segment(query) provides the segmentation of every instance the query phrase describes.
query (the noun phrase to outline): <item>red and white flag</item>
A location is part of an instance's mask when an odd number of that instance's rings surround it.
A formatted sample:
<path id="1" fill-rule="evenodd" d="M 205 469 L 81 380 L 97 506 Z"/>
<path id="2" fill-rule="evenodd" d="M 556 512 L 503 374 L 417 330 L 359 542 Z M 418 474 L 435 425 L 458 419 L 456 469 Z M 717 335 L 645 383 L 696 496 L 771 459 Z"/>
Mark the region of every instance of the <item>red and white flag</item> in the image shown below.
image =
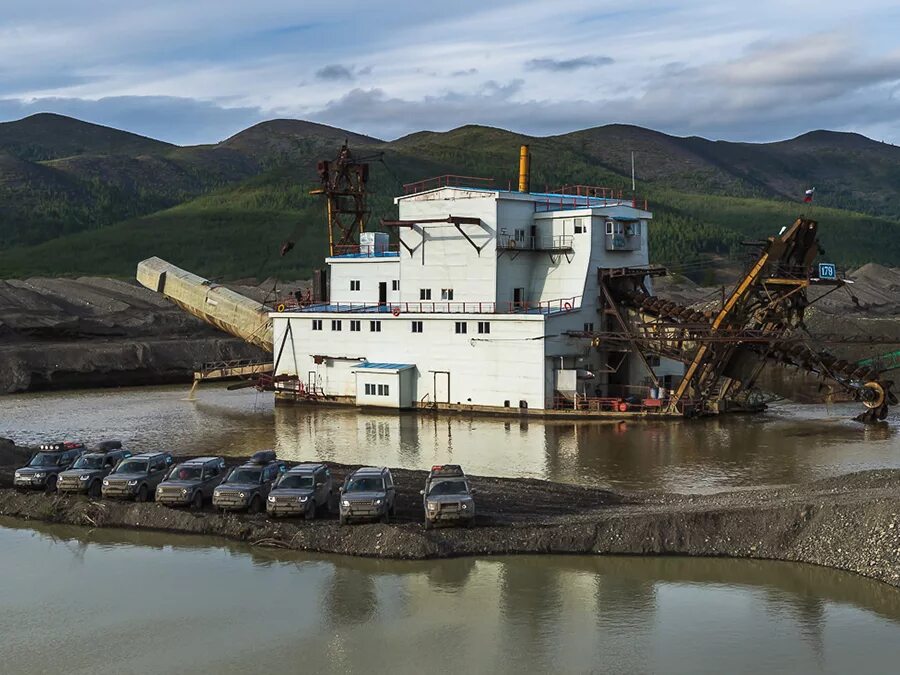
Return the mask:
<path id="1" fill-rule="evenodd" d="M 815 192 L 815 187 L 808 189 L 805 192 L 804 201 L 805 203 L 809 203 L 813 201 L 813 197 Z"/>

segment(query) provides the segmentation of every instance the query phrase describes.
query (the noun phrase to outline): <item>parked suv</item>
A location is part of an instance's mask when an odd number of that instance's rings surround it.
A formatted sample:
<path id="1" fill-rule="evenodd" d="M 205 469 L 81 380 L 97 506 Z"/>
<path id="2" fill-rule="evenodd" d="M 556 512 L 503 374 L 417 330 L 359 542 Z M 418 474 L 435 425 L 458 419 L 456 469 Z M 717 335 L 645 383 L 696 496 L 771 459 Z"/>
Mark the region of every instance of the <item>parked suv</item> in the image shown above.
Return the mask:
<path id="1" fill-rule="evenodd" d="M 153 497 L 156 487 L 164 478 L 169 468 L 174 462 L 173 456 L 168 452 L 138 454 L 121 461 L 109 475 L 103 479 L 101 491 L 103 498 L 133 499 L 139 502 L 144 502 Z"/>
<path id="2" fill-rule="evenodd" d="M 331 501 L 333 490 L 333 482 L 330 470 L 323 464 L 300 464 L 293 467 L 283 474 L 273 486 L 267 499 L 267 513 L 274 517 L 281 515 L 304 515 L 306 519 L 314 519 L 320 510 L 327 511 Z"/>
<path id="3" fill-rule="evenodd" d="M 223 457 L 201 457 L 186 461 L 173 467 L 163 482 L 157 486 L 155 498 L 157 502 L 173 506 L 180 505 L 189 505 L 196 510 L 201 509 L 207 499 L 212 499 L 214 489 L 225 479 L 225 461 Z"/>
<path id="4" fill-rule="evenodd" d="M 469 486 L 460 465 L 449 465 L 432 466 L 426 481 L 425 489 L 421 491 L 425 513 L 425 529 L 431 529 L 435 524 L 442 523 L 472 525 L 475 516 L 474 491 Z"/>
<path id="5" fill-rule="evenodd" d="M 39 446 L 38 452 L 33 455 L 27 466 L 17 469 L 14 474 L 14 487 L 21 490 L 28 489 L 38 489 L 50 492 L 55 491 L 59 474 L 70 468 L 77 459 L 85 452 L 86 448 L 82 443 L 68 442 L 58 442 Z"/>
<path id="6" fill-rule="evenodd" d="M 262 451 L 257 453 L 247 462 L 233 469 L 222 483 L 214 490 L 212 502 L 214 507 L 225 510 L 247 510 L 252 513 L 257 513 L 263 510 L 268 495 L 274 481 L 287 470 L 286 462 L 276 459 L 275 451 Z"/>
<path id="7" fill-rule="evenodd" d="M 97 449 L 83 454 L 76 460 L 71 469 L 60 473 L 57 482 L 57 489 L 64 493 L 83 493 L 95 498 L 101 497 L 102 480 L 112 471 L 118 462 L 131 456 L 131 452 L 121 448 L 121 442 L 105 442 L 98 445 Z"/>
<path id="8" fill-rule="evenodd" d="M 363 467 L 350 474 L 341 488 L 340 512 L 340 525 L 346 524 L 354 520 L 367 519 L 365 520 L 378 519 L 385 523 L 389 523 L 395 507 L 395 488 L 390 470 L 385 467 Z"/>

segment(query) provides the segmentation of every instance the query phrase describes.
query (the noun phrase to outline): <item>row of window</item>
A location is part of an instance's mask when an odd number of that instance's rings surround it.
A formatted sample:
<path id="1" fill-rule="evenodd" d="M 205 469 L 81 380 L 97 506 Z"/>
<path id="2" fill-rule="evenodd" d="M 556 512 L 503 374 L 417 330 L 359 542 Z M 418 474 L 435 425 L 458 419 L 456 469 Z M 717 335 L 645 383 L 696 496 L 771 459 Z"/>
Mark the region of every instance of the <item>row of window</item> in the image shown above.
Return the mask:
<path id="1" fill-rule="evenodd" d="M 389 384 L 372 384 L 366 383 L 364 387 L 365 394 L 371 396 L 390 396 L 389 388 Z"/>
<path id="2" fill-rule="evenodd" d="M 441 289 L 441 300 L 454 300 L 454 290 L 451 288 L 447 289 Z M 420 300 L 432 300 L 432 289 L 428 288 L 420 289 Z"/>
<path id="3" fill-rule="evenodd" d="M 489 321 L 479 321 L 477 324 L 477 330 L 479 334 L 490 334 L 491 330 Z M 468 330 L 468 323 L 463 321 L 455 322 L 455 334 L 467 334 Z M 411 321 L 411 331 L 414 333 L 423 333 L 424 324 L 423 321 Z M 369 328 L 370 332 L 381 332 L 381 320 L 373 320 L 369 322 Z M 349 327 L 351 332 L 359 332 L 361 329 L 361 320 L 349 320 Z M 312 319 L 312 331 L 323 331 L 323 319 Z M 331 331 L 342 331 L 343 320 L 331 320 Z M 584 330 L 588 330 L 587 323 Z M 593 330 L 592 323 L 590 330 Z"/>
<path id="4" fill-rule="evenodd" d="M 350 291 L 361 291 L 361 280 L 350 280 Z M 393 291 L 399 291 L 400 287 L 400 283 L 399 280 L 392 280 L 391 282 Z"/>

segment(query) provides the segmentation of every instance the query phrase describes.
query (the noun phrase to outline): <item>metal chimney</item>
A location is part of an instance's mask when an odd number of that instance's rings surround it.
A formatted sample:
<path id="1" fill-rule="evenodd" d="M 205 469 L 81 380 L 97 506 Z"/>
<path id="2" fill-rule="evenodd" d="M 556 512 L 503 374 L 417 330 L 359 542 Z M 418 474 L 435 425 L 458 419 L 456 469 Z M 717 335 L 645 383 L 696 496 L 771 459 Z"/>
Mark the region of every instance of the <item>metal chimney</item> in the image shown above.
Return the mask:
<path id="1" fill-rule="evenodd" d="M 520 146 L 519 171 L 518 192 L 530 192 L 530 161 L 531 157 L 529 151 L 529 146 L 524 144 Z"/>

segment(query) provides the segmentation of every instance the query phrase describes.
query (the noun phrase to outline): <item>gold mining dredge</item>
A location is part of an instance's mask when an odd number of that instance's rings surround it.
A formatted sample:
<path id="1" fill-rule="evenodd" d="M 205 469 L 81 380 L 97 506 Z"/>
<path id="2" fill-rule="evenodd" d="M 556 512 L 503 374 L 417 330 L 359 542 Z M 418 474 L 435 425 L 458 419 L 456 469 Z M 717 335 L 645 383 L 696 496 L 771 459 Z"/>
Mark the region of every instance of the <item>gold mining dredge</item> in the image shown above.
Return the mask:
<path id="1" fill-rule="evenodd" d="M 400 218 L 380 221 L 383 232 L 366 232 L 368 165 L 344 146 L 335 161 L 319 163 L 320 185 L 312 193 L 325 196 L 329 247 L 326 270 L 315 276 L 312 295 L 259 303 L 153 257 L 138 264 L 137 279 L 198 317 L 271 353 L 273 360 L 257 364 L 220 364 L 208 373 L 245 376 L 247 385 L 273 391 L 278 403 L 334 403 L 402 409 L 466 411 L 556 417 L 689 417 L 759 409 L 760 376 L 765 368 L 788 367 L 811 378 L 832 393 L 843 392 L 863 403 L 862 423 L 883 420 L 897 400 L 874 361 L 851 364 L 819 348 L 803 324 L 811 286 L 843 286 L 833 266 L 819 264 L 818 223 L 803 217 L 759 245 L 751 265 L 717 308 L 705 310 L 678 304 L 653 294 L 653 280 L 668 272 L 649 263 L 648 225 L 653 216 L 644 201 L 604 188 L 573 185 L 537 193 L 530 188 L 530 153 L 521 147 L 518 190 L 497 188 L 491 180 L 447 175 L 406 185 L 396 200 Z M 791 399 L 791 389 L 775 392 Z"/>

